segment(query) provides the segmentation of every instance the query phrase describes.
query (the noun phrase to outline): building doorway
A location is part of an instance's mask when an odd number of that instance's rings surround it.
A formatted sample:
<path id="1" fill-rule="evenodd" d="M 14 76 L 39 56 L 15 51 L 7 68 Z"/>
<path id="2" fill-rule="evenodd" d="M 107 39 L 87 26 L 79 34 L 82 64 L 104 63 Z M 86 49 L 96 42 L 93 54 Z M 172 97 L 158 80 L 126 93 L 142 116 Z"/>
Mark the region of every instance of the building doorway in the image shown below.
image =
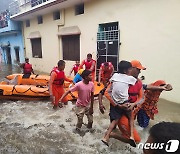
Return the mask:
<path id="1" fill-rule="evenodd" d="M 9 46 L 6 47 L 6 52 L 7 64 L 12 64 L 11 55 L 11 50 Z"/>
<path id="2" fill-rule="evenodd" d="M 99 26 L 97 36 L 97 74 L 98 74 L 101 63 L 106 62 L 112 62 L 113 65 L 116 72 L 118 69 L 119 55 L 119 51 L 120 37 L 119 26 L 118 22 L 112 22 L 110 23 L 99 24 Z"/>
<path id="3" fill-rule="evenodd" d="M 19 49 L 19 47 L 14 47 L 16 59 L 17 62 L 20 62 Z"/>

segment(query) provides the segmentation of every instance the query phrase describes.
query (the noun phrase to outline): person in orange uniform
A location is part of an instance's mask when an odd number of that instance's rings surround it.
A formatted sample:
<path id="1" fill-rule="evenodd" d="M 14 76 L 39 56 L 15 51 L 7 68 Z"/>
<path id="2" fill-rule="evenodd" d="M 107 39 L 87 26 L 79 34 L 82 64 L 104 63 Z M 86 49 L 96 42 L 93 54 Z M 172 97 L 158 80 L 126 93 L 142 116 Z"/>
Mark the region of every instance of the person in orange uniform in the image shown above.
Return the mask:
<path id="1" fill-rule="evenodd" d="M 74 64 L 70 72 L 69 76 L 71 76 L 71 74 L 74 70 L 74 77 L 78 71 L 78 70 L 80 63 L 79 61 L 76 61 L 76 64 Z"/>
<path id="2" fill-rule="evenodd" d="M 83 65 L 85 65 L 85 69 L 91 71 L 92 76 L 92 80 L 94 83 L 95 77 L 96 63 L 96 61 L 92 59 L 92 54 L 88 53 L 90 54 L 87 54 L 87 59 L 83 60 L 80 65 L 79 68 L 80 69 L 84 68 L 83 67 Z"/>
<path id="3" fill-rule="evenodd" d="M 133 77 L 137 78 L 137 80 L 135 84 L 130 86 L 128 92 L 130 100 L 130 103 L 126 103 L 121 105 L 121 108 L 123 108 L 126 110 L 133 109 L 134 114 L 132 114 L 133 118 L 135 115 L 135 113 L 137 113 L 139 109 L 139 105 L 140 107 L 144 101 L 144 95 L 143 90 L 142 83 L 140 79 L 138 79 L 139 73 L 140 75 L 141 70 L 145 70 L 146 68 L 142 66 L 142 64 L 137 60 L 133 60 L 131 61 L 132 67 L 132 71 L 131 73 Z M 111 132 L 110 137 L 110 138 L 114 138 L 123 142 L 128 143 L 132 146 L 135 147 L 134 143 L 130 141 L 130 133 L 129 120 L 126 116 L 122 116 L 119 120 L 118 125 L 120 132 L 121 130 L 122 135 L 117 134 L 119 133 Z M 106 98 L 110 101 L 110 109 L 116 106 L 108 91 L 109 91 L 109 85 L 104 94 L 105 94 Z M 135 128 L 133 129 L 134 139 L 136 144 L 140 142 L 141 140 L 141 139 L 138 133 Z M 114 119 L 109 119 L 112 120 Z"/>
<path id="4" fill-rule="evenodd" d="M 99 72 L 98 85 L 100 85 L 101 80 L 104 85 L 105 87 L 109 81 L 109 80 L 111 77 L 114 71 L 114 67 L 111 62 L 106 62 L 101 64 Z"/>
<path id="5" fill-rule="evenodd" d="M 19 65 L 22 69 L 23 67 L 23 75 L 24 73 L 23 78 L 29 78 L 31 74 L 31 73 L 35 74 L 32 67 L 32 64 L 29 63 L 29 58 L 26 57 L 25 59 L 25 63 L 21 63 L 23 64 L 19 63 Z"/>
<path id="6" fill-rule="evenodd" d="M 49 89 L 50 97 L 54 106 L 52 107 L 55 109 L 59 106 L 61 109 L 62 105 L 61 103 L 59 103 L 59 100 L 64 93 L 65 92 L 64 90 L 64 86 L 63 88 L 64 81 L 67 81 L 72 82 L 72 80 L 66 77 L 64 71 L 65 66 L 65 62 L 63 60 L 59 60 L 56 68 L 55 66 L 52 71 L 51 70 L 49 85 Z M 63 103 L 67 103 L 67 101 L 68 101 L 66 97 L 62 100 Z"/>

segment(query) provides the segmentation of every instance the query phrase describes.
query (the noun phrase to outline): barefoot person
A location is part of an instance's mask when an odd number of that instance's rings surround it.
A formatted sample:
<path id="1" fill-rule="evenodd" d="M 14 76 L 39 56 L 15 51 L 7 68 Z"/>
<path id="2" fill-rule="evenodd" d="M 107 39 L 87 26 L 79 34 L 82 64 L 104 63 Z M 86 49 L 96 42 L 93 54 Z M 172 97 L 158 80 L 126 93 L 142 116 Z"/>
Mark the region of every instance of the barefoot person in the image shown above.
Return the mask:
<path id="1" fill-rule="evenodd" d="M 76 103 L 75 112 L 77 116 L 77 119 L 76 130 L 80 132 L 83 122 L 84 113 L 87 117 L 88 121 L 87 128 L 91 129 L 92 128 L 93 120 L 93 112 L 94 94 L 94 83 L 91 81 L 92 79 L 91 71 L 87 70 L 84 70 L 81 75 L 83 79 L 83 80 L 75 84 L 76 85 L 66 92 L 64 93 L 60 99 L 60 103 L 63 100 L 65 96 L 66 96 L 71 92 L 77 91 L 78 93 L 78 98 Z"/>
<path id="2" fill-rule="evenodd" d="M 53 107 L 55 110 L 58 106 L 58 104 L 61 109 L 62 105 L 61 102 L 59 105 L 59 100 L 64 93 L 65 92 L 64 90 L 64 86 L 63 88 L 64 81 L 67 81 L 72 82 L 72 80 L 67 78 L 65 75 L 64 70 L 65 66 L 65 62 L 63 60 L 59 60 L 56 68 L 55 66 L 52 71 L 51 70 L 49 85 L 49 91 L 51 100 L 53 105 L 54 105 Z M 60 100 L 64 103 L 66 103 L 68 101 L 67 98 L 62 99 L 64 100 Z"/>
<path id="3" fill-rule="evenodd" d="M 135 79 L 132 75 L 131 77 L 131 70 L 132 66 L 130 62 L 126 61 L 121 61 L 118 65 L 118 73 L 115 73 L 110 80 L 111 84 L 110 90 L 110 94 L 113 100 L 116 104 L 116 106 L 115 107 L 111 107 L 110 112 L 110 118 L 112 119 L 111 123 L 102 140 L 102 142 L 108 145 L 109 137 L 109 136 L 113 129 L 118 123 L 118 122 L 122 115 L 126 115 L 128 118 L 130 122 L 130 129 L 131 131 L 130 138 L 134 143 L 133 128 L 133 119 L 131 115 L 131 110 L 128 111 L 123 109 L 121 105 L 129 102 L 128 90 L 130 85 L 134 85 L 136 82 L 136 77 Z"/>

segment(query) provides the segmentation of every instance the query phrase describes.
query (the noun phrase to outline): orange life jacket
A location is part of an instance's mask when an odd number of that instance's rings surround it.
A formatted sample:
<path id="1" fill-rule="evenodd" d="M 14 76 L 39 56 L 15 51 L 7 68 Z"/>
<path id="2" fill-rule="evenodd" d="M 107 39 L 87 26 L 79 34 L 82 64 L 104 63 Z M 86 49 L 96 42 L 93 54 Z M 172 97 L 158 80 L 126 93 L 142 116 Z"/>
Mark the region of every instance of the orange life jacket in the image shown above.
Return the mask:
<path id="1" fill-rule="evenodd" d="M 57 68 L 59 67 L 54 67 L 52 71 L 51 72 L 51 73 L 54 72 L 58 75 L 57 76 L 53 82 L 53 84 L 58 85 L 63 85 L 64 83 L 65 76 L 64 71 L 61 71 Z"/>
<path id="2" fill-rule="evenodd" d="M 32 70 L 32 65 L 28 63 L 25 63 L 23 69 L 23 73 L 26 74 L 31 74 Z"/>
<path id="3" fill-rule="evenodd" d="M 108 67 L 105 71 L 105 68 L 104 63 L 102 63 L 100 68 L 102 71 L 101 77 L 104 78 L 110 78 L 113 70 L 113 66 L 111 62 L 108 62 Z"/>
<path id="4" fill-rule="evenodd" d="M 128 92 L 129 96 L 129 101 L 132 103 L 136 102 L 136 101 L 138 97 L 139 92 L 142 87 L 142 82 L 138 79 L 135 84 L 136 85 L 130 85 Z"/>
<path id="5" fill-rule="evenodd" d="M 92 65 L 93 62 L 97 63 L 96 62 L 96 61 L 92 59 L 92 60 L 88 62 L 87 60 L 88 59 L 84 60 L 85 69 L 90 69 Z M 95 70 L 95 66 L 92 71 L 93 73 Z"/>
<path id="6" fill-rule="evenodd" d="M 75 76 L 78 71 L 79 65 L 79 64 L 74 64 L 73 67 L 74 74 Z"/>

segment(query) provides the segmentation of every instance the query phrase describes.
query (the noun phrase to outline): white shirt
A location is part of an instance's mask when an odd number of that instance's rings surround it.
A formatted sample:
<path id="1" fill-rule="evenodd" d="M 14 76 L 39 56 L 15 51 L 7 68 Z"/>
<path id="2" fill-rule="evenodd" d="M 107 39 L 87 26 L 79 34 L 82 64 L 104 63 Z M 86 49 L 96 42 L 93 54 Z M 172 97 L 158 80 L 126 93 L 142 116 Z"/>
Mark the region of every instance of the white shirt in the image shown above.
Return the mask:
<path id="1" fill-rule="evenodd" d="M 116 73 L 111 77 L 110 82 L 112 82 L 112 91 L 111 95 L 115 102 L 115 103 L 122 104 L 126 101 L 127 101 L 129 96 L 128 93 L 129 85 L 134 85 L 136 83 L 137 79 L 132 76 L 127 76 L 129 75 L 118 73 Z"/>

